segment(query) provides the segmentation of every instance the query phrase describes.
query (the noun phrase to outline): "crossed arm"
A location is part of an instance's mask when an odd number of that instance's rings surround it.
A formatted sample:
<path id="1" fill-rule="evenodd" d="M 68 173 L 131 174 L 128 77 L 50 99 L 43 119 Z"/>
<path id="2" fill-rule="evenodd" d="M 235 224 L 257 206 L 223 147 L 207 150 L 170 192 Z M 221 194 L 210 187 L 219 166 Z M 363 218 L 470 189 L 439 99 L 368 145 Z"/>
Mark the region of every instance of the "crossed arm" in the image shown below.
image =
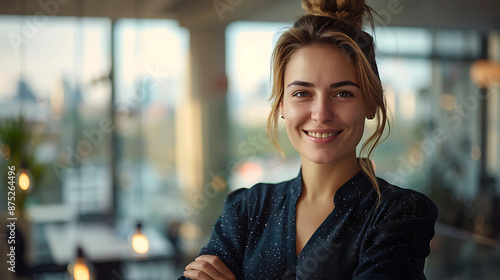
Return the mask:
<path id="1" fill-rule="evenodd" d="M 223 262 L 217 256 L 209 255 L 201 255 L 194 260 L 185 267 L 184 276 L 193 280 L 236 280 L 235 276 Z"/>

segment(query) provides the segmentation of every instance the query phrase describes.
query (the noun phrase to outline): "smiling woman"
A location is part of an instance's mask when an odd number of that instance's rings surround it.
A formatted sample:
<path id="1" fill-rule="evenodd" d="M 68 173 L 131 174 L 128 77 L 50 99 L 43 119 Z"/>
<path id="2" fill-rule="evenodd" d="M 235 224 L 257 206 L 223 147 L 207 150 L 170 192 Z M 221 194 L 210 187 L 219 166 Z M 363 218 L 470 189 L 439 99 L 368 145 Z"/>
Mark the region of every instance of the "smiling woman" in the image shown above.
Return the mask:
<path id="1" fill-rule="evenodd" d="M 392 185 L 376 176 L 369 157 L 379 142 L 387 124 L 387 111 L 376 63 L 372 36 L 361 30 L 363 17 L 371 18 L 370 9 L 363 0 L 348 0 L 326 1 L 304 0 L 303 5 L 309 13 L 299 18 L 291 29 L 282 34 L 273 52 L 273 89 L 271 97 L 272 107 L 268 120 L 268 130 L 271 141 L 280 150 L 277 138 L 277 121 L 283 121 L 290 141 L 301 157 L 301 169 L 296 179 L 276 184 L 258 184 L 249 189 L 240 189 L 230 194 L 226 201 L 223 213 L 214 225 L 211 240 L 201 251 L 201 256 L 186 266 L 183 279 L 425 279 L 423 272 L 424 262 L 429 253 L 429 243 L 434 234 L 434 224 L 437 217 L 437 207 L 423 194 Z M 360 157 L 355 150 L 363 137 L 366 119 L 375 119 L 376 130 L 362 145 Z"/>
<path id="2" fill-rule="evenodd" d="M 283 116 L 290 141 L 301 156 L 302 168 L 311 163 L 328 164 L 336 164 L 343 167 L 349 162 L 350 166 L 357 166 L 356 157 L 356 147 L 363 135 L 365 118 L 370 118 L 374 113 L 374 106 L 368 107 L 361 92 L 355 68 L 340 51 L 327 45 L 314 45 L 299 49 L 295 52 L 287 66 L 284 82 L 286 86 L 279 108 Z"/>

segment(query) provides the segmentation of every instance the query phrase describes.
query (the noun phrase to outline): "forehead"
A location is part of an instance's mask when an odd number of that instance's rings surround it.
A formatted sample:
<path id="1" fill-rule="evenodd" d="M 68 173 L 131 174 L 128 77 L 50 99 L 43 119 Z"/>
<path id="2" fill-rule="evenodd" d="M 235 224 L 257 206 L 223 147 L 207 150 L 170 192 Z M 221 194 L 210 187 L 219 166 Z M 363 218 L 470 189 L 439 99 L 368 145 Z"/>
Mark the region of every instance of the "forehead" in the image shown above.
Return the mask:
<path id="1" fill-rule="evenodd" d="M 300 48 L 292 55 L 285 69 L 285 81 L 298 79 L 310 82 L 335 82 L 345 80 L 350 80 L 357 83 L 357 75 L 354 60 L 346 53 L 335 47 L 327 45 L 312 45 Z"/>

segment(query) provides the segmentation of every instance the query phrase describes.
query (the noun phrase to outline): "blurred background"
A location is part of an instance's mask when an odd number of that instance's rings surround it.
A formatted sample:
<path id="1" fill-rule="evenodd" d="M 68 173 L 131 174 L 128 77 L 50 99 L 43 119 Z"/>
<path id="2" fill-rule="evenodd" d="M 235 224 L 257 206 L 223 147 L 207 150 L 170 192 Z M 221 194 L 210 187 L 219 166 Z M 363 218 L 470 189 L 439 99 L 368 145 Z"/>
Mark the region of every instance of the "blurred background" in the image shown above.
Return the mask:
<path id="1" fill-rule="evenodd" d="M 270 76 L 270 55 L 277 38 L 302 12 L 299 0 L 39 0 L 0 0 L 0 218 L 3 226 L 0 235 L 0 279 L 177 279 L 187 263 L 207 241 L 213 223 L 220 213 L 225 196 L 234 189 L 251 186 L 257 182 L 277 182 L 296 177 L 301 162 L 282 131 L 280 138 L 286 157 L 282 158 L 271 146 L 266 136 L 265 123 L 269 110 Z M 417 190 L 430 196 L 439 208 L 440 214 L 426 267 L 427 279 L 496 279 L 500 273 L 500 94 L 498 89 L 500 50 L 500 2 L 493 0 L 420 0 L 375 0 L 366 2 L 381 16 L 374 20 L 379 69 L 392 119 L 390 137 L 375 151 L 374 160 L 378 176 L 400 186 Z M 15 273 L 8 270 L 15 264 Z"/>

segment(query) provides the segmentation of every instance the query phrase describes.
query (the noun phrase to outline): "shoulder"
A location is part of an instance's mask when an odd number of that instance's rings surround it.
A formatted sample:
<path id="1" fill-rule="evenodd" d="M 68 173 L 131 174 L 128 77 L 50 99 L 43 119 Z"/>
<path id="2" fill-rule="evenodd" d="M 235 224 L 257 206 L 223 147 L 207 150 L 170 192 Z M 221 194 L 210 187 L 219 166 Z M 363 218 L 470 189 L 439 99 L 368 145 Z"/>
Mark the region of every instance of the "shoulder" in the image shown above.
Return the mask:
<path id="1" fill-rule="evenodd" d="M 393 185 L 382 179 L 378 178 L 379 186 L 382 198 L 379 206 L 381 211 L 390 215 L 385 218 L 393 217 L 392 218 L 400 217 L 398 218 L 404 218 L 404 216 L 419 217 L 427 217 L 435 221 L 438 215 L 438 210 L 435 204 L 424 194 L 414 190 L 408 189 Z"/>
<path id="2" fill-rule="evenodd" d="M 375 190 L 370 191 L 369 199 L 372 211 L 369 216 L 366 230 L 361 238 L 359 262 L 353 275 L 352 279 L 379 279 L 383 275 L 385 279 L 425 279 L 423 272 L 425 260 L 430 251 L 429 243 L 435 234 L 434 227 L 438 213 L 435 205 L 429 198 L 420 192 L 395 186 L 379 178 L 378 183 L 382 197 L 378 204 Z"/>

